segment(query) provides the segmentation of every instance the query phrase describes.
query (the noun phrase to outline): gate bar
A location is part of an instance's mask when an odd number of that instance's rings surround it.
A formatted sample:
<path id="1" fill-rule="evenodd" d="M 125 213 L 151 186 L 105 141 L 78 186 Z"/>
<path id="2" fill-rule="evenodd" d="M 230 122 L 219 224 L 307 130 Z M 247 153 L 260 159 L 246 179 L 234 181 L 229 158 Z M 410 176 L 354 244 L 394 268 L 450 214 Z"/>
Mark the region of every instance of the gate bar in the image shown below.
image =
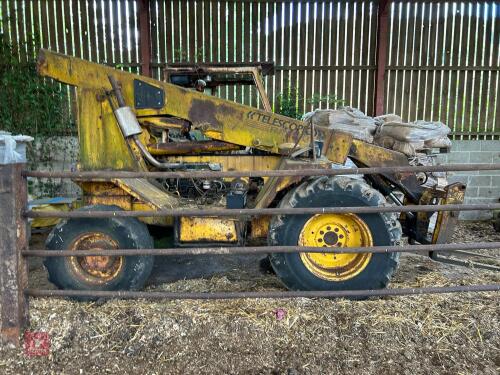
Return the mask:
<path id="1" fill-rule="evenodd" d="M 142 171 L 138 172 L 116 171 L 78 171 L 74 172 L 54 171 L 24 171 L 23 175 L 27 177 L 52 178 L 70 178 L 82 180 L 99 179 L 109 180 L 116 178 L 209 178 L 231 177 L 233 178 L 242 177 L 273 177 L 296 176 L 324 176 L 347 175 L 380 174 L 407 173 L 428 172 L 461 171 L 494 170 L 500 170 L 500 163 L 489 163 L 467 164 L 462 163 L 460 164 L 455 164 L 428 166 L 403 166 L 381 167 L 357 168 L 335 169 L 319 169 L 285 170 L 243 171 L 207 171 L 165 172 L 156 172 Z"/>
<path id="2" fill-rule="evenodd" d="M 130 299 L 142 298 L 147 299 L 193 299 L 202 300 L 225 299 L 262 298 L 270 298 L 274 299 L 285 298 L 298 298 L 296 297 L 313 298 L 351 297 L 392 296 L 401 296 L 414 295 L 447 293 L 500 291 L 500 284 L 487 284 L 485 285 L 451 286 L 443 287 L 401 288 L 392 289 L 329 291 L 270 291 L 240 292 L 171 292 L 153 291 L 149 292 L 145 291 L 100 291 L 66 290 L 28 289 L 25 290 L 26 295 L 34 297 L 88 297 Z"/>
<path id="3" fill-rule="evenodd" d="M 487 203 L 489 204 L 453 205 L 418 205 L 396 206 L 323 207 L 289 208 L 260 208 L 228 209 L 184 209 L 150 210 L 124 211 L 87 211 L 83 210 L 67 211 L 40 211 L 26 210 L 24 213 L 25 217 L 34 218 L 44 217 L 71 218 L 99 218 L 122 217 L 170 217 L 193 216 L 229 216 L 252 215 L 288 215 L 346 213 L 379 213 L 424 212 L 447 211 L 458 211 L 491 210 L 500 209 L 500 203 Z"/>
<path id="4" fill-rule="evenodd" d="M 292 246 L 260 246 L 238 247 L 212 247 L 148 249 L 127 249 L 105 250 L 94 249 L 90 250 L 28 250 L 22 251 L 22 255 L 28 257 L 34 256 L 46 257 L 83 256 L 120 256 L 153 255 L 157 256 L 176 255 L 206 255 L 249 254 L 288 253 L 306 252 L 344 254 L 345 253 L 383 253 L 400 252 L 404 253 L 467 250 L 500 249 L 500 242 L 480 242 L 478 243 L 438 244 L 394 246 L 350 247 L 314 247 Z"/>

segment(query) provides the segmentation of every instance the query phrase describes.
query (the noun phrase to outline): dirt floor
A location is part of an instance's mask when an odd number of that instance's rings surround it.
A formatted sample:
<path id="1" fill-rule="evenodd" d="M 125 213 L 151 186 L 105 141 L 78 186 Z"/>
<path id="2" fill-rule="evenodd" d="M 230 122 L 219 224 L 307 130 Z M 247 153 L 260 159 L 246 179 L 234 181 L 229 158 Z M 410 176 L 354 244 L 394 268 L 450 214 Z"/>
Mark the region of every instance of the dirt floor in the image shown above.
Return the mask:
<path id="1" fill-rule="evenodd" d="M 386 298 L 360 301 L 317 299 L 205 301 L 113 301 L 94 303 L 81 303 L 58 299 L 32 299 L 30 312 L 31 322 L 30 330 L 48 332 L 51 340 L 50 355 L 41 357 L 28 357 L 19 349 L 0 348 L 0 374 L 28 373 L 41 374 L 133 373 L 150 374 L 333 374 L 337 373 L 416 374 L 500 374 L 500 294 L 487 292 Z M 158 259 L 148 289 L 173 291 L 268 290 L 284 289 L 278 280 L 271 274 L 263 275 L 258 266 L 258 258 L 248 256 L 235 258 L 223 257 Z M 421 256 L 402 255 L 401 265 L 390 288 L 407 287 L 500 283 L 500 273 L 438 263 Z M 455 236 L 456 242 L 500 241 L 500 234 L 494 232 L 490 223 L 470 222 L 460 224 Z M 31 286 L 48 287 L 44 271 L 38 262 L 31 264 Z M 44 237 L 33 236 L 33 247 L 39 247 Z M 487 253 L 500 258 L 500 248 Z M 178 280 L 185 273 L 190 280 Z"/>

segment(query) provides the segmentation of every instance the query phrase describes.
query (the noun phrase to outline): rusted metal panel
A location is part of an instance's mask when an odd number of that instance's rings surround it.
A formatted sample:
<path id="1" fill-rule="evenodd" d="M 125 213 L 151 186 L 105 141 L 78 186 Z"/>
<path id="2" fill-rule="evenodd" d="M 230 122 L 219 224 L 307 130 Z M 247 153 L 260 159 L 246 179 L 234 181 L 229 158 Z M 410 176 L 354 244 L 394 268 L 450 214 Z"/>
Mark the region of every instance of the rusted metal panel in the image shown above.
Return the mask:
<path id="1" fill-rule="evenodd" d="M 250 225 L 249 239 L 251 240 L 260 239 L 266 239 L 268 234 L 270 221 L 273 216 L 260 216 L 252 218 Z"/>
<path id="2" fill-rule="evenodd" d="M 28 228 L 27 219 L 21 214 L 27 206 L 27 183 L 26 178 L 22 176 L 21 172 L 25 166 L 24 164 L 0 165 L 0 205 L 2 212 L 0 216 L 0 284 L 1 306 L 1 338 L 3 342 L 17 346 L 20 346 L 20 335 L 28 323 L 28 301 L 23 291 L 28 287 L 27 264 L 21 253 L 28 248 Z"/>
<path id="3" fill-rule="evenodd" d="M 190 216 L 188 217 L 180 217 L 177 230 L 178 234 L 178 240 L 180 244 L 193 243 L 207 243 L 211 244 L 216 243 L 235 243 L 239 242 L 238 223 L 238 219 L 234 219 L 209 217 L 198 217 Z"/>
<path id="4" fill-rule="evenodd" d="M 115 184 L 134 197 L 152 205 L 155 208 L 159 209 L 163 208 L 172 209 L 180 206 L 179 198 L 172 194 L 166 192 L 160 189 L 145 179 L 133 178 L 129 179 L 114 179 L 113 181 Z"/>
<path id="5" fill-rule="evenodd" d="M 80 207 L 94 205 L 98 205 L 117 206 L 123 210 L 132 211 L 146 211 L 160 208 L 151 202 L 141 199 L 140 196 L 134 193 L 128 188 L 121 187 L 113 183 L 100 180 L 86 181 L 75 180 L 76 183 L 79 184 L 83 191 L 82 201 L 78 206 Z M 168 216 L 164 217 L 139 217 L 138 219 L 148 224 L 162 226 L 171 225 L 173 221 L 171 217 Z"/>
<path id="6" fill-rule="evenodd" d="M 335 132 L 329 134 L 324 140 L 322 151 L 322 155 L 326 156 L 330 161 L 340 164 L 344 164 L 349 153 L 352 143 L 353 139 L 352 135 L 348 133 L 339 132 Z"/>
<path id="7" fill-rule="evenodd" d="M 139 167 L 119 128 L 116 124 L 114 116 L 108 101 L 99 101 L 96 97 L 96 91 L 78 88 L 77 93 L 79 112 L 78 120 L 79 124 L 79 133 L 80 157 L 79 164 L 81 169 L 86 170 L 100 169 L 129 170 L 138 170 Z M 85 113 L 80 110 L 85 108 Z"/>
<path id="8" fill-rule="evenodd" d="M 459 214 L 458 212 L 443 211 L 439 212 L 433 237 L 433 243 L 447 243 L 453 237 L 454 229 L 458 221 Z M 445 197 L 441 204 L 448 205 L 461 205 L 464 200 L 466 186 L 461 183 L 454 183 L 454 184 L 447 186 L 445 190 Z"/>

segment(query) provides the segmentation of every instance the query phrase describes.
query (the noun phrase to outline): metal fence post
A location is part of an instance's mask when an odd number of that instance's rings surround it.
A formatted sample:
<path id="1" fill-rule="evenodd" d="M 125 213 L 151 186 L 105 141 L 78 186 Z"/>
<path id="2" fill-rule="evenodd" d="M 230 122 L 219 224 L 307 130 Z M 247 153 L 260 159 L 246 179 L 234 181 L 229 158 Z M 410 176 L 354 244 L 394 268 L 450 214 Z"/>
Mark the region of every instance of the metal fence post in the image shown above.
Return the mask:
<path id="1" fill-rule="evenodd" d="M 21 175 L 26 165 L 24 163 L 0 165 L 0 207 L 1 211 L 0 220 L 0 274 L 1 334 L 1 343 L 12 344 L 19 347 L 22 330 L 28 325 L 28 301 L 24 291 L 28 285 L 27 263 L 21 254 L 22 250 L 27 249 L 28 245 L 27 219 L 22 214 L 27 205 L 27 179 Z"/>
<path id="2" fill-rule="evenodd" d="M 377 62 L 377 70 L 375 84 L 375 94 L 374 101 L 375 107 L 374 111 L 376 116 L 380 116 L 384 114 L 385 89 L 386 79 L 386 69 L 388 53 L 389 33 L 389 16 L 390 0 L 380 0 L 378 6 L 377 46 L 376 44 Z"/>
<path id="3" fill-rule="evenodd" d="M 139 24 L 139 45 L 140 49 L 141 75 L 151 77 L 151 50 L 150 19 L 150 0 L 141 0 L 138 2 Z"/>

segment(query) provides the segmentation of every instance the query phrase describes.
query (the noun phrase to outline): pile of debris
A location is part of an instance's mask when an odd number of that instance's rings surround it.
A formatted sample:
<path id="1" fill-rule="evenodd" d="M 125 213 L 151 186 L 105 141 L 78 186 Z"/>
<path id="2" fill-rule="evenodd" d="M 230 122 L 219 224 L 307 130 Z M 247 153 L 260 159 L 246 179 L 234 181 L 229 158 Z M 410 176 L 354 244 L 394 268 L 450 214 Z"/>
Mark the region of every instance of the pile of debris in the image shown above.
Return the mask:
<path id="1" fill-rule="evenodd" d="M 390 149 L 401 152 L 411 158 L 415 157 L 420 153 L 427 153 L 434 148 L 447 149 L 451 148 L 451 142 L 447 136 L 451 131 L 449 127 L 440 122 L 421 121 L 409 122 L 404 122 L 400 116 L 393 114 L 388 114 L 376 117 L 367 116 L 359 110 L 351 107 L 344 107 L 336 110 L 325 109 L 327 110 L 318 109 L 303 116 L 303 121 L 311 121 L 316 126 L 325 127 L 345 132 L 352 134 L 354 138 Z"/>

